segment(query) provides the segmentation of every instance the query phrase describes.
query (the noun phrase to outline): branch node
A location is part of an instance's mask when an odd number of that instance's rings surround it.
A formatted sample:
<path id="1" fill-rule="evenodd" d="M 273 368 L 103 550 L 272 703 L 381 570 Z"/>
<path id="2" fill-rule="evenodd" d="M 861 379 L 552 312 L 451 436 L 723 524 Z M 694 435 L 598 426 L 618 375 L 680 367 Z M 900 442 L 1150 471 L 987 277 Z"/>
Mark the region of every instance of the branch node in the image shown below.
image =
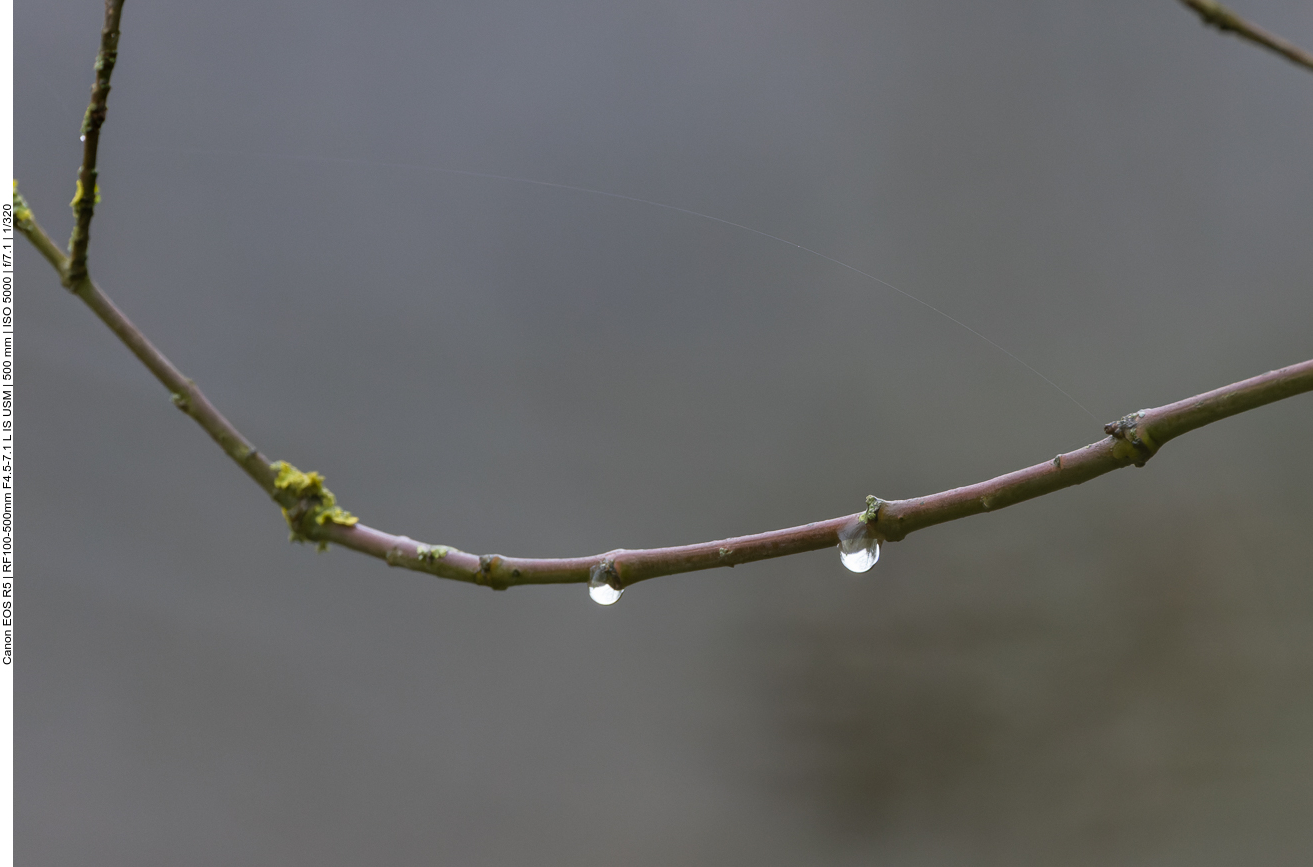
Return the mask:
<path id="1" fill-rule="evenodd" d="M 479 559 L 480 566 L 479 570 L 475 575 L 475 583 L 481 586 L 487 586 L 494 590 L 503 591 L 510 586 L 503 576 L 499 574 L 503 559 L 501 555 L 492 554 L 488 555 L 481 555 Z"/>
<path id="2" fill-rule="evenodd" d="M 1189 5 L 1199 14 L 1202 23 L 1207 26 L 1211 26 L 1221 31 L 1233 31 L 1237 29 L 1234 19 L 1234 14 L 1215 0 L 1193 0 Z"/>
<path id="3" fill-rule="evenodd" d="M 625 588 L 615 564 L 613 555 L 606 555 L 602 560 L 590 569 L 590 586 L 598 579 L 602 580 L 613 589 L 621 591 Z"/>
<path id="4" fill-rule="evenodd" d="M 864 524 L 866 524 L 878 521 L 879 513 L 881 506 L 886 502 L 873 495 L 867 495 L 866 499 L 867 507 L 863 513 L 858 516 L 858 521 Z"/>
<path id="5" fill-rule="evenodd" d="M 1125 416 L 1117 421 L 1106 424 L 1103 430 L 1117 441 L 1114 445 L 1113 453 L 1115 458 L 1128 461 L 1138 467 L 1143 467 L 1156 453 L 1159 447 L 1154 441 L 1146 428 L 1141 425 L 1147 410 L 1141 410 Z"/>
<path id="6" fill-rule="evenodd" d="M 394 544 L 388 548 L 384 556 L 385 562 L 391 567 L 405 567 L 406 553 L 402 548 L 402 544 L 414 541 L 406 536 L 399 536 Z"/>

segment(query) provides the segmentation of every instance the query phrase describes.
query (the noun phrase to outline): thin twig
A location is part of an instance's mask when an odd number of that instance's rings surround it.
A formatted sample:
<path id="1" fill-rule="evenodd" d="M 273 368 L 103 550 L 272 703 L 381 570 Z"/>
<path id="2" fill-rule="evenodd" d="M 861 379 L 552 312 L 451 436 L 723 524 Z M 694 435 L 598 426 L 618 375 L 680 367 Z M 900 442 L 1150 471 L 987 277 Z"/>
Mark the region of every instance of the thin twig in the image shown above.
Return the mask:
<path id="1" fill-rule="evenodd" d="M 381 559 L 392 565 L 498 589 L 519 585 L 587 582 L 594 566 L 606 563 L 615 585 L 623 587 L 655 577 L 775 558 L 837 545 L 839 532 L 867 513 L 857 513 L 797 527 L 685 546 L 637 550 L 621 549 L 591 556 L 563 559 L 538 559 L 472 554 L 442 545 L 430 545 L 360 524 L 304 520 L 320 504 L 288 487 L 277 487 L 279 472 L 122 313 L 89 278 L 75 291 L 172 394 L 173 402 L 193 418 L 258 485 L 284 508 L 297 539 L 337 544 Z M 881 540 L 896 541 L 925 527 L 995 510 L 1069 487 L 1126 466 L 1142 465 L 1168 441 L 1198 427 L 1259 406 L 1313 390 L 1312 359 L 1168 405 L 1134 413 L 1105 427 L 1106 438 L 1046 462 L 970 486 L 917 498 L 877 502 L 870 527 Z M 45 235 L 30 213 L 19 227 L 38 246 Z"/>
<path id="2" fill-rule="evenodd" d="M 302 473 L 284 462 L 270 463 L 137 328 L 90 279 L 85 262 L 87 233 L 93 206 L 96 146 L 114 61 L 122 0 L 108 0 L 96 86 L 84 128 L 87 139 L 71 257 L 62 254 L 14 188 L 15 225 L 53 265 L 60 277 L 167 388 L 175 405 L 192 417 L 283 510 L 296 540 L 336 544 L 385 560 L 388 564 L 499 589 L 526 584 L 583 583 L 600 564 L 614 585 L 621 588 L 654 577 L 770 559 L 837 545 L 840 532 L 861 520 L 867 532 L 882 541 L 899 541 L 918 529 L 1004 507 L 1065 488 L 1129 465 L 1143 466 L 1166 442 L 1200 426 L 1313 389 L 1313 359 L 1165 406 L 1136 412 L 1106 426 L 1105 439 L 1040 464 L 974 485 L 919 498 L 890 501 L 869 498 L 866 511 L 798 527 L 680 547 L 626 550 L 570 559 L 534 559 L 472 554 L 441 545 L 428 545 L 366 526 L 339 508 L 317 473 Z"/>
<path id="3" fill-rule="evenodd" d="M 102 31 L 100 48 L 95 64 L 96 75 L 89 104 L 82 125 L 83 157 L 74 197 L 70 204 L 75 212 L 75 224 L 69 243 L 69 264 L 62 277 L 65 285 L 72 290 L 88 279 L 86 262 L 90 227 L 99 193 L 97 182 L 97 158 L 100 130 L 107 116 L 107 100 L 110 89 L 110 79 L 116 62 L 123 0 L 105 0 L 105 21 Z"/>
<path id="4" fill-rule="evenodd" d="M 1059 455 L 1052 460 L 971 486 L 922 497 L 874 503 L 873 534 L 886 541 L 897 541 L 925 527 L 998 509 L 1082 483 L 1103 474 L 1131 465 L 1141 466 L 1167 441 L 1198 427 L 1262 405 L 1313 390 L 1313 363 L 1313 359 L 1168 405 L 1135 413 L 1107 426 L 1108 437 L 1078 450 Z M 586 582 L 594 565 L 609 562 L 615 585 L 623 587 L 655 577 L 774 558 L 836 546 L 839 532 L 869 513 L 858 513 L 802 526 L 687 546 L 640 550 L 619 550 L 589 557 L 556 560 L 526 559 L 487 555 L 479 557 L 450 549 L 428 546 L 363 526 L 326 525 L 320 538 L 384 559 L 390 564 L 499 588 L 523 584 Z"/>
<path id="5" fill-rule="evenodd" d="M 13 200 L 15 225 L 53 266 L 62 281 L 65 279 L 68 269 L 69 260 L 67 255 L 36 221 L 28 204 L 19 191 L 16 179 L 13 183 Z"/>
<path id="6" fill-rule="evenodd" d="M 1313 55 L 1288 41 L 1246 21 L 1232 11 L 1215 0 L 1180 0 L 1181 3 L 1197 13 L 1205 25 L 1211 26 L 1223 32 L 1230 32 L 1249 40 L 1283 56 L 1292 62 L 1313 71 Z"/>

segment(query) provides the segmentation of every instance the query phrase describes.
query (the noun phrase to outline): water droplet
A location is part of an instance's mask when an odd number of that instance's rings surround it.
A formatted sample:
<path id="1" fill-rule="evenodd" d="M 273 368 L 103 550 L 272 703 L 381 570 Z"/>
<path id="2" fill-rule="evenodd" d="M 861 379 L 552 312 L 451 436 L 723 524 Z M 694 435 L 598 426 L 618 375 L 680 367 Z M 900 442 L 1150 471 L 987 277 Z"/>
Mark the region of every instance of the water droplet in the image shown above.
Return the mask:
<path id="1" fill-rule="evenodd" d="M 85 134 L 80 136 L 80 141 L 85 142 L 86 138 Z"/>
<path id="2" fill-rule="evenodd" d="M 618 588 L 612 583 L 617 577 L 613 566 L 609 560 L 594 565 L 590 571 L 590 579 L 588 583 L 589 594 L 593 601 L 604 606 L 611 605 L 618 601 L 623 593 L 623 588 Z"/>
<path id="3" fill-rule="evenodd" d="M 839 544 L 840 558 L 843 565 L 852 572 L 861 573 L 869 571 L 878 561 L 880 553 L 880 545 L 879 540 L 870 524 L 855 520 L 839 532 Z"/>

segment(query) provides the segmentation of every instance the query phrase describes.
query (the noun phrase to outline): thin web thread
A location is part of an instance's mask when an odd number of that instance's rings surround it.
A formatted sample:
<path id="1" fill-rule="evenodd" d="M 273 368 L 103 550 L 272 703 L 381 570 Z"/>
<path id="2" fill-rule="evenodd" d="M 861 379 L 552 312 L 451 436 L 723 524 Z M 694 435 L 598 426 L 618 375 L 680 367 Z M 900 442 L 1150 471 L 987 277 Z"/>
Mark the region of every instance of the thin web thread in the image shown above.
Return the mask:
<path id="1" fill-rule="evenodd" d="M 342 157 L 277 154 L 216 149 L 141 147 L 145 150 L 297 160 L 301 161 L 387 167 L 415 171 L 435 172 L 532 185 L 606 197 L 655 207 L 722 224 L 787 245 L 846 269 L 883 286 L 957 325 L 1020 365 L 1053 388 L 1097 422 L 1099 418 L 1054 381 L 1002 346 L 948 313 L 876 276 L 826 254 L 776 235 L 720 217 L 665 203 L 613 192 L 568 184 L 490 173 L 413 164 Z"/>

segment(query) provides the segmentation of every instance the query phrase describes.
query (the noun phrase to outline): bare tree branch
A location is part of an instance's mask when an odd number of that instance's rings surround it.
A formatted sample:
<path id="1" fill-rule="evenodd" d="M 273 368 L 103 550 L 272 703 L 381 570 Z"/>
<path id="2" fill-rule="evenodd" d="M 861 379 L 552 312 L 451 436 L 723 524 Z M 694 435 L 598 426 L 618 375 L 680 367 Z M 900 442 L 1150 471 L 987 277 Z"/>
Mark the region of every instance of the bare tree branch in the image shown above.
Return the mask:
<path id="1" fill-rule="evenodd" d="M 1313 359 L 1177 402 L 1133 413 L 1105 426 L 1106 438 L 1040 464 L 970 486 L 912 499 L 884 501 L 869 496 L 866 511 L 792 528 L 686 546 L 639 550 L 618 549 L 607 553 L 569 559 L 534 559 L 472 554 L 442 545 L 430 545 L 366 526 L 339 507 L 318 473 L 305 473 L 284 462 L 271 463 L 209 401 L 202 392 L 159 351 L 92 281 L 85 266 L 88 231 L 93 212 L 96 149 L 116 53 L 122 0 L 108 0 L 96 81 L 84 128 L 86 144 L 75 207 L 78 220 L 68 257 L 51 240 L 14 186 L 15 225 L 51 263 L 65 285 L 78 295 L 169 391 L 175 405 L 195 420 L 264 492 L 282 507 L 294 540 L 339 545 L 385 560 L 387 564 L 499 589 L 519 585 L 587 582 L 598 569 L 616 590 L 655 577 L 756 561 L 835 546 L 843 535 L 856 531 L 874 542 L 896 541 L 919 529 L 1004 507 L 1084 482 L 1118 468 L 1144 465 L 1166 442 L 1193 429 L 1272 402 L 1313 390 Z M 1191 6 L 1206 5 L 1203 0 L 1181 0 Z"/>
<path id="2" fill-rule="evenodd" d="M 1292 62 L 1313 71 L 1313 55 L 1297 46 L 1246 21 L 1232 11 L 1215 0 L 1180 0 L 1181 3 L 1197 13 L 1205 25 L 1211 26 L 1223 32 L 1230 32 L 1264 47 L 1285 57 Z"/>
<path id="3" fill-rule="evenodd" d="M 1127 466 L 1141 466 L 1168 441 L 1198 427 L 1262 405 L 1313 390 L 1313 359 L 1157 408 L 1141 410 L 1105 427 L 1106 438 L 1036 465 L 974 485 L 917 498 L 873 502 L 867 511 L 791 528 L 685 546 L 638 550 L 618 550 L 590 556 L 564 559 L 538 559 L 472 554 L 443 545 L 430 545 L 360 524 L 340 510 L 316 473 L 304 474 L 281 462 L 272 465 L 132 323 L 89 278 L 74 291 L 170 391 L 175 404 L 194 419 L 261 488 L 282 506 L 296 540 L 337 544 L 384 560 L 392 565 L 498 589 L 519 585 L 587 582 L 594 567 L 602 566 L 619 589 L 658 576 L 740 564 L 835 546 L 841 530 L 865 519 L 874 537 L 892 542 L 925 527 L 995 510 L 1065 488 Z M 29 212 L 18 226 L 39 247 L 46 236 Z"/>

